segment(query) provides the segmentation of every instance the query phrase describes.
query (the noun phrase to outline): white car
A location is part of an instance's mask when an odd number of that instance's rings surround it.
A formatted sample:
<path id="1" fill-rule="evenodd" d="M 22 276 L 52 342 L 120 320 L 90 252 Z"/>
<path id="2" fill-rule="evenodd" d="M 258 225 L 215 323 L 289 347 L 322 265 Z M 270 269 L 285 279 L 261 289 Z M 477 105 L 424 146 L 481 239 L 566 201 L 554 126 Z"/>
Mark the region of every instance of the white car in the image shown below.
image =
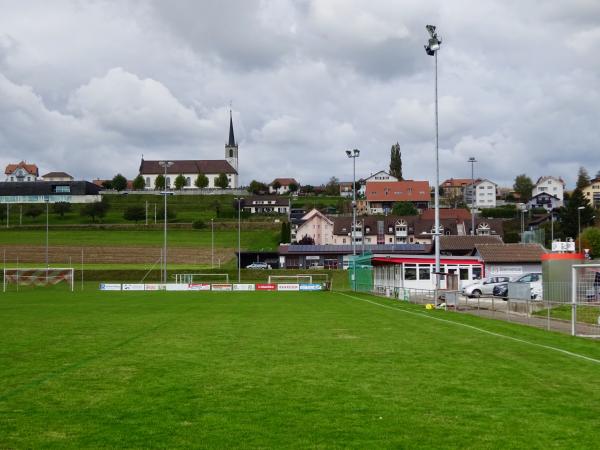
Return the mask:
<path id="1" fill-rule="evenodd" d="M 509 277 L 502 276 L 500 277 L 494 277 L 486 278 L 464 287 L 462 290 L 462 294 L 468 297 L 475 298 L 483 296 L 491 296 L 493 292 L 494 287 L 500 284 L 509 282 Z"/>

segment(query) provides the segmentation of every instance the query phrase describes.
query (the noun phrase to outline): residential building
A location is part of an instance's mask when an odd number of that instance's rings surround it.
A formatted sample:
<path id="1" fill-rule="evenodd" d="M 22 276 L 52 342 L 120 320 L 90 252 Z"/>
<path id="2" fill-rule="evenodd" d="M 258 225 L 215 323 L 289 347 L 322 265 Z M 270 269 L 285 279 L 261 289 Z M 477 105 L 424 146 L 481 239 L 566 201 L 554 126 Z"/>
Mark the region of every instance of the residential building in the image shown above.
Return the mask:
<path id="1" fill-rule="evenodd" d="M 600 208 L 600 178 L 596 178 L 591 181 L 589 186 L 585 187 L 582 191 L 585 197 L 593 208 Z"/>
<path id="2" fill-rule="evenodd" d="M 439 209 L 439 219 L 455 219 L 461 221 L 471 221 L 471 215 L 470 211 L 464 208 L 443 208 Z M 435 216 L 435 209 L 429 208 L 424 210 L 421 214 L 421 219 L 434 220 Z"/>
<path id="3" fill-rule="evenodd" d="M 297 190 L 300 187 L 299 183 L 293 178 L 277 178 L 272 181 L 269 185 L 269 193 L 274 194 L 283 195 L 291 192 L 290 187 L 291 185 L 295 185 Z"/>
<path id="4" fill-rule="evenodd" d="M 442 197 L 449 199 L 455 198 L 458 199 L 463 200 L 465 195 L 465 189 L 471 184 L 473 180 L 469 178 L 451 178 L 446 180 L 441 184 L 442 192 Z"/>
<path id="5" fill-rule="evenodd" d="M 340 195 L 341 197 L 350 198 L 354 197 L 353 196 L 353 183 L 351 182 L 341 182 L 339 183 Z M 359 190 L 357 190 L 357 197 L 359 194 Z"/>
<path id="6" fill-rule="evenodd" d="M 563 205 L 563 201 L 556 196 L 551 194 L 547 192 L 540 192 L 532 197 L 527 204 L 527 209 L 538 208 L 543 208 L 549 212 L 557 208 L 559 208 Z"/>
<path id="7" fill-rule="evenodd" d="M 370 214 L 389 214 L 392 210 L 395 203 L 402 202 L 410 202 L 418 209 L 422 210 L 427 208 L 431 198 L 429 183 L 425 181 L 404 180 L 404 181 L 380 182 L 366 182 L 366 198 L 368 205 L 368 210 Z"/>
<path id="8" fill-rule="evenodd" d="M 369 177 L 359 180 L 360 187 L 357 191 L 357 196 L 364 197 L 366 192 L 366 187 L 367 183 L 388 182 L 392 182 L 399 181 L 397 178 L 385 171 L 382 170 L 378 172 L 370 175 Z"/>
<path id="9" fill-rule="evenodd" d="M 257 196 L 253 197 L 245 198 L 242 203 L 243 211 L 253 214 L 282 214 L 289 215 L 291 204 L 289 198 L 274 196 Z"/>
<path id="10" fill-rule="evenodd" d="M 292 227 L 292 242 L 297 242 L 306 237 L 310 237 L 315 245 L 325 245 L 333 243 L 333 233 L 334 221 L 316 209 L 312 209 L 300 219 L 300 223 Z"/>
<path id="11" fill-rule="evenodd" d="M 532 190 L 532 198 L 540 194 L 545 193 L 555 197 L 560 201 L 559 207 L 561 206 L 564 199 L 564 195 L 565 183 L 560 177 L 548 176 L 541 176 L 537 181 Z"/>
<path id="12" fill-rule="evenodd" d="M 63 202 L 74 203 L 89 203 L 101 200 L 100 192 L 100 188 L 94 184 L 86 181 L 64 181 L 60 182 L 42 181 L 38 181 L 34 183 L 25 181 L 26 182 L 0 182 L 0 203 L 47 203 Z"/>
<path id="13" fill-rule="evenodd" d="M 496 191 L 497 185 L 489 180 L 485 179 L 477 179 L 474 184 L 469 184 L 465 190 L 465 202 L 467 206 L 471 207 L 472 203 L 475 208 L 492 208 L 496 207 Z M 474 192 L 475 197 L 474 204 L 472 198 Z"/>
<path id="14" fill-rule="evenodd" d="M 23 161 L 15 164 L 8 164 L 5 169 L 5 182 L 31 182 L 36 181 L 39 176 L 39 168 L 34 164 L 30 164 Z"/>
<path id="15" fill-rule="evenodd" d="M 503 236 L 503 220 L 498 218 L 490 218 L 476 217 L 475 222 L 475 232 L 471 234 L 471 228 L 472 222 L 470 221 L 464 222 L 465 235 L 484 236 L 489 236 L 496 235 Z"/>
<path id="16" fill-rule="evenodd" d="M 230 110 L 230 117 L 229 138 L 228 142 L 225 146 L 225 158 L 221 160 L 172 160 L 173 164 L 167 168 L 166 183 L 167 188 L 173 188 L 175 180 L 179 175 L 183 175 L 186 181 L 183 189 L 196 189 L 195 181 L 199 174 L 204 174 L 208 179 L 208 184 L 207 188 L 218 188 L 216 181 L 220 174 L 226 174 L 229 183 L 228 188 L 238 188 L 238 146 L 235 140 L 231 112 Z M 144 178 L 146 190 L 151 190 L 155 189 L 155 182 L 157 177 L 165 174 L 165 169 L 159 164 L 161 160 L 145 160 L 142 158 L 139 170 L 140 175 Z"/>
<path id="17" fill-rule="evenodd" d="M 41 177 L 43 181 L 73 181 L 74 179 L 72 176 L 65 172 L 49 172 Z"/>

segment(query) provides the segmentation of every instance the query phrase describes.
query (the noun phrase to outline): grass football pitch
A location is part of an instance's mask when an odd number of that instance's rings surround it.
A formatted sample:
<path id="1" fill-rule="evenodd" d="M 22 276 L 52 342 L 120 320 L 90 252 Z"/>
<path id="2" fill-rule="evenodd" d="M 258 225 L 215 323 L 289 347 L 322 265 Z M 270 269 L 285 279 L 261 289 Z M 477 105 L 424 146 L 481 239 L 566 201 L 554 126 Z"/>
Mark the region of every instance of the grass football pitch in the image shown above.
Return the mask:
<path id="1" fill-rule="evenodd" d="M 250 293 L 80 292 L 38 289 L 27 292 L 0 293 L 0 448 L 66 447 L 71 448 L 129 447 L 279 448 L 332 447 L 371 448 L 407 447 L 414 448 L 595 448 L 600 434 L 600 343 L 485 319 L 419 307 L 368 296 L 337 293 Z"/>

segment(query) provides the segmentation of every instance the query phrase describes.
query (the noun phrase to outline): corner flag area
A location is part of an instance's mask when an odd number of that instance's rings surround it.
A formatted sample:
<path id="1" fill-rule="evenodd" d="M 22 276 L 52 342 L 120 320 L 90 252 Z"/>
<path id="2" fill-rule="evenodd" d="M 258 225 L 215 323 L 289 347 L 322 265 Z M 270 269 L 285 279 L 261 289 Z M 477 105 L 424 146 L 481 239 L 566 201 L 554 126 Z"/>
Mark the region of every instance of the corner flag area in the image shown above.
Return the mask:
<path id="1" fill-rule="evenodd" d="M 597 445 L 600 410 L 600 343 L 502 322 L 434 310 L 362 294 L 331 292 L 152 292 L 68 291 L 51 288 L 3 293 L 0 304 L 0 448 L 70 447 L 75 448 L 122 447 L 148 448 L 200 447 L 217 448 L 350 447 L 354 448 L 589 447 Z"/>

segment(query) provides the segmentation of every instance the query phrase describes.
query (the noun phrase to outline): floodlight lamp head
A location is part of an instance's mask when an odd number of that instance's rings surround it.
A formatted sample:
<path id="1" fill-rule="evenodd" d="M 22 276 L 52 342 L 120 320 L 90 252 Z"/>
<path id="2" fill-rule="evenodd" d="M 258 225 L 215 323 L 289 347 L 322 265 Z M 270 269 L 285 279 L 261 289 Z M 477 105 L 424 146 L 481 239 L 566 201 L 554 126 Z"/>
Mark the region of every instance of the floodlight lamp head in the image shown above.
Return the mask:
<path id="1" fill-rule="evenodd" d="M 352 156 L 352 152 L 350 150 L 346 150 L 346 154 L 349 158 L 350 157 Z"/>
<path id="2" fill-rule="evenodd" d="M 426 28 L 432 38 L 435 37 L 436 37 L 436 26 L 432 25 L 426 25 Z"/>
<path id="3" fill-rule="evenodd" d="M 475 158 L 476 157 L 469 157 L 468 162 L 472 163 L 477 162 Z"/>
<path id="4" fill-rule="evenodd" d="M 357 157 L 359 156 L 360 152 L 360 150 L 356 149 L 354 149 L 353 152 L 354 152 L 354 156 Z"/>

